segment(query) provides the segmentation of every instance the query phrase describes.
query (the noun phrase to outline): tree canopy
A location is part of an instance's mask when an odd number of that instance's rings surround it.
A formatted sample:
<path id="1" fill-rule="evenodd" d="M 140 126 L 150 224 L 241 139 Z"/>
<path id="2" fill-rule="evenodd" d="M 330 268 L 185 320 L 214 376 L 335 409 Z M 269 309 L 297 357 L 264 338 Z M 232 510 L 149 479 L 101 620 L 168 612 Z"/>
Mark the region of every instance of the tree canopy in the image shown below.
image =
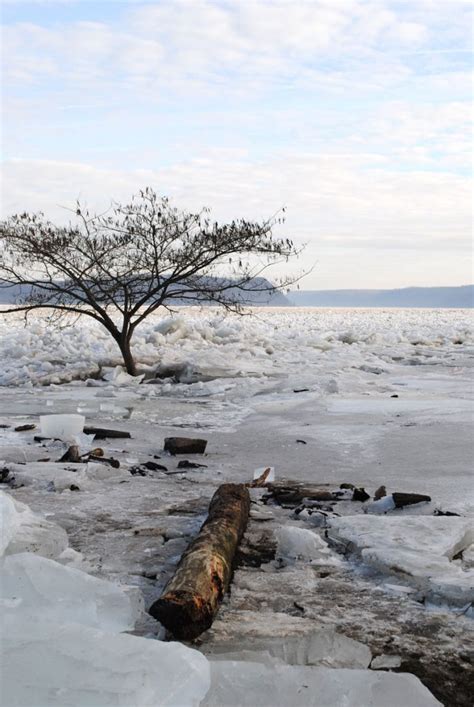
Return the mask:
<path id="1" fill-rule="evenodd" d="M 186 213 L 174 207 L 166 197 L 160 197 L 148 186 L 124 205 L 115 203 L 103 214 L 91 214 L 78 203 L 72 221 L 66 226 L 54 225 L 41 214 L 24 213 L 11 216 L 0 224 L 1 253 L 0 258 L 0 287 L 16 291 L 15 304 L 3 313 L 49 309 L 57 314 L 72 313 L 91 317 L 104 326 L 119 346 L 127 371 L 134 376 L 137 371 L 131 348 L 131 339 L 138 325 L 159 308 L 169 306 L 170 301 L 215 303 L 237 312 L 251 302 L 253 293 L 265 291 L 270 294 L 295 282 L 298 278 L 286 277 L 271 285 L 262 275 L 270 265 L 287 260 L 299 253 L 292 240 L 274 237 L 273 228 L 284 219 L 278 215 L 260 223 L 242 219 L 223 224 L 213 221 L 209 209 L 204 207 L 199 213 Z"/>

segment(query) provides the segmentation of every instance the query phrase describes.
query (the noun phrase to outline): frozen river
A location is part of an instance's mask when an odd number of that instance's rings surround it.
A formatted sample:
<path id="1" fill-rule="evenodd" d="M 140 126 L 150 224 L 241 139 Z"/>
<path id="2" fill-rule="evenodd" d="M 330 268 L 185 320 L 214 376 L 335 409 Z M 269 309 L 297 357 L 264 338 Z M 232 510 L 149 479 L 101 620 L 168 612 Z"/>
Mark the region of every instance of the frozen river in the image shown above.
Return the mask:
<path id="1" fill-rule="evenodd" d="M 181 309 L 173 316 L 151 317 L 137 333 L 134 351 L 143 378 L 132 379 L 124 372 L 114 342 L 99 328 L 85 319 L 57 332 L 41 317 L 1 319 L 0 461 L 16 479 L 0 499 L 14 520 L 3 525 L 15 534 L 16 517 L 9 496 L 56 524 L 45 527 L 20 506 L 28 542 L 15 539 L 4 566 L 12 586 L 5 584 L 10 633 L 5 650 L 10 665 L 7 697 L 26 705 L 65 705 L 125 705 L 173 704 L 177 707 L 225 705 L 387 707 L 456 704 L 468 707 L 472 693 L 472 609 L 474 568 L 473 412 L 474 329 L 470 310 L 344 310 L 296 309 L 257 309 L 251 317 L 225 316 L 215 309 Z M 146 638 L 163 638 L 161 626 L 135 605 L 137 598 L 148 608 L 161 591 L 206 514 L 210 497 L 222 482 L 249 482 L 255 469 L 273 465 L 277 477 L 320 484 L 364 486 L 371 496 L 383 484 L 388 492 L 428 493 L 432 502 L 373 516 L 366 503 L 339 502 L 323 528 L 285 506 L 264 505 L 255 488 L 250 519 L 242 547 L 257 564 L 240 564 L 213 628 L 200 638 L 199 651 Z M 97 463 L 57 464 L 66 447 L 62 442 L 35 442 L 40 414 L 83 413 L 88 423 L 130 431 L 131 438 L 93 442 L 120 462 L 120 469 Z M 176 459 L 162 452 L 165 436 L 203 436 L 208 442 L 203 468 L 179 472 Z M 145 476 L 130 474 L 130 469 L 158 458 L 167 471 L 151 471 Z M 373 669 L 372 657 L 385 661 L 387 653 L 406 675 Z M 23 684 L 15 666 L 25 664 L 40 681 Z M 301 532 L 314 550 L 305 558 L 296 548 Z M 38 668 L 37 657 L 53 647 L 58 655 Z M 32 555 L 24 554 L 39 523 L 41 532 Z M 290 557 L 277 556 L 283 531 Z M 57 660 L 65 661 L 67 681 L 55 669 Z M 352 554 L 344 558 L 333 548 L 350 547 Z M 22 424 L 37 425 L 34 430 L 14 431 Z M 86 571 L 106 583 L 94 585 Z M 441 702 L 437 702 L 414 676 L 418 677 Z"/>
<path id="2" fill-rule="evenodd" d="M 127 427 L 161 429 L 165 436 L 180 429 L 207 434 L 242 460 L 241 439 L 245 436 L 245 463 L 231 464 L 231 473 L 243 478 L 250 467 L 271 464 L 280 468 L 284 476 L 401 485 L 408 490 L 425 490 L 470 512 L 474 509 L 474 493 L 471 474 L 474 379 L 474 342 L 472 313 L 466 310 L 341 310 L 295 308 L 291 309 L 257 309 L 252 317 L 226 316 L 214 309 L 179 309 L 174 317 L 153 317 L 137 332 L 134 354 L 148 377 L 158 368 L 161 376 L 138 385 L 115 367 L 121 365 L 113 340 L 93 322 L 83 321 L 61 331 L 51 330 L 45 321 L 36 317 L 25 327 L 21 319 L 2 318 L 2 372 L 0 376 L 0 414 L 31 417 L 58 412 L 81 412 L 89 421 L 127 420 Z M 302 436 L 306 444 L 294 442 Z M 109 381 L 95 380 L 104 375 Z"/>

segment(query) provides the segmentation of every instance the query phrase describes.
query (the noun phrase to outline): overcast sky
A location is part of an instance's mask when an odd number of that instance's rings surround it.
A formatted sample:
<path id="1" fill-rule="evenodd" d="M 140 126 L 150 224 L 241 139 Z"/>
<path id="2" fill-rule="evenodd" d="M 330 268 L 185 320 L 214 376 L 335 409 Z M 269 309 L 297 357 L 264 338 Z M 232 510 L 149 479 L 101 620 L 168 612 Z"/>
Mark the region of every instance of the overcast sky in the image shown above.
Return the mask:
<path id="1" fill-rule="evenodd" d="M 300 286 L 305 289 L 466 284 L 472 282 L 471 216 L 472 10 L 471 0 L 267 0 L 120 2 L 3 0 L 3 174 L 2 215 L 22 210 L 41 210 L 58 220 L 66 217 L 62 206 L 72 205 L 77 197 L 98 208 L 112 199 L 124 199 L 147 184 L 189 210 L 207 204 L 218 219 L 267 217 L 283 205 L 288 208 L 284 234 L 306 243 L 305 262 L 317 262 L 314 272 Z"/>

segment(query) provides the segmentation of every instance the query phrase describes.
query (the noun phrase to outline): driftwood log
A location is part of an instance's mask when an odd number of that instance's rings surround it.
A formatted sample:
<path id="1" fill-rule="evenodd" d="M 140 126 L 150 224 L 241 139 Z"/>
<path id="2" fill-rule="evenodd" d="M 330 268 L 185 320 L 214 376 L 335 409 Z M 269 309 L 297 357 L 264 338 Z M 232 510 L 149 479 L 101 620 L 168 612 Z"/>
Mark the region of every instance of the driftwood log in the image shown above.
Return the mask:
<path id="1" fill-rule="evenodd" d="M 173 576 L 166 586 L 162 595 L 149 609 L 149 613 L 160 622 L 178 639 L 190 640 L 195 638 L 210 627 L 231 580 L 235 552 L 246 528 L 250 507 L 250 498 L 248 490 L 243 484 L 224 484 L 219 487 L 212 498 L 209 506 L 208 517 L 202 526 L 198 535 L 184 553 Z"/>

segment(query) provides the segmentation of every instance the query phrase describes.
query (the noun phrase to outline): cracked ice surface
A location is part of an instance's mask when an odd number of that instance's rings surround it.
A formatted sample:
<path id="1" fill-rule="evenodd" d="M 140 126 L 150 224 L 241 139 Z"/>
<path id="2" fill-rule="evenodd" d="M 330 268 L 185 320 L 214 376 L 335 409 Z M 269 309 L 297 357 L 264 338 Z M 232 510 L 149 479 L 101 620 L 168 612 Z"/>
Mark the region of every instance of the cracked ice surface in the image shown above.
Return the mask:
<path id="1" fill-rule="evenodd" d="M 474 536 L 474 526 L 471 518 L 424 516 L 376 516 L 358 515 L 331 519 L 330 524 L 329 536 L 344 543 L 350 543 L 353 549 L 360 553 L 363 561 L 385 572 L 402 574 L 416 585 L 429 591 L 431 598 L 463 604 L 474 601 L 474 570 L 462 568 L 453 558 L 460 552 L 472 544 Z"/>
<path id="2" fill-rule="evenodd" d="M 357 670 L 278 665 L 272 666 L 248 662 L 226 661 L 211 662 L 211 689 L 200 707 L 241 707 L 243 694 L 251 696 L 249 703 L 254 707 L 334 707 L 401 707 L 431 707 L 440 704 L 414 675 L 406 674 L 383 673 Z"/>

